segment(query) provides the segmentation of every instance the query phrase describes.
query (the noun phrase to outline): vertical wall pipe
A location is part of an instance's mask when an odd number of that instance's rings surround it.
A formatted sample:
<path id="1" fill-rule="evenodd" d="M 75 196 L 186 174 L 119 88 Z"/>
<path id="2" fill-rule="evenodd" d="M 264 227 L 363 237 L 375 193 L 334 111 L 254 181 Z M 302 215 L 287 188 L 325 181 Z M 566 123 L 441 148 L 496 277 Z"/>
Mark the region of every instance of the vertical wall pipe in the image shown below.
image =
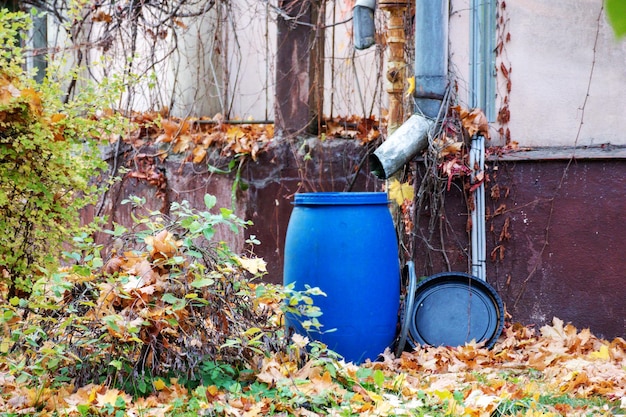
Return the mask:
<path id="1" fill-rule="evenodd" d="M 353 10 L 353 40 L 355 49 L 361 50 L 366 49 L 374 45 L 376 32 L 375 21 L 375 16 L 376 0 L 357 0 L 354 5 Z M 336 7 L 333 7 L 333 17 L 335 12 Z"/>
<path id="2" fill-rule="evenodd" d="M 437 117 L 448 82 L 448 36 L 449 0 L 417 0 L 415 14 L 415 97 L 416 111 L 432 119 Z"/>
<path id="3" fill-rule="evenodd" d="M 405 88 L 406 74 L 406 64 L 404 52 L 404 48 L 406 41 L 404 24 L 404 20 L 407 4 L 407 0 L 395 0 L 391 1 L 383 0 L 379 3 L 382 10 L 388 13 L 389 17 L 387 25 L 387 35 L 386 40 L 389 51 L 389 56 L 387 61 L 386 80 L 386 91 L 389 97 L 388 134 L 392 134 L 404 121 L 403 96 Z"/>
<path id="4" fill-rule="evenodd" d="M 484 137 L 481 135 L 476 135 L 472 139 L 469 157 L 470 166 L 472 170 L 471 177 L 472 184 L 482 181 L 474 191 L 472 195 L 474 206 L 471 215 L 472 222 L 471 237 L 471 257 L 472 275 L 482 280 L 486 280 L 486 236 L 485 213 L 484 182 Z"/>
<path id="5" fill-rule="evenodd" d="M 490 122 L 495 121 L 495 58 L 495 50 L 496 0 L 471 0 L 470 51 L 470 108 L 481 108 Z"/>
<path id="6" fill-rule="evenodd" d="M 479 192 L 478 196 L 480 212 L 479 210 L 481 229 L 479 236 L 479 246 L 480 250 L 479 255 L 479 263 L 481 270 L 481 275 L 479 279 L 486 280 L 486 261 L 487 257 L 486 250 L 486 229 L 485 206 L 485 186 L 484 177 L 485 155 L 485 137 L 482 135 L 479 136 L 479 166 L 483 175 L 483 178 L 479 187 Z"/>
<path id="7" fill-rule="evenodd" d="M 471 250 L 471 274 L 474 276 L 479 278 L 480 272 L 478 248 L 478 235 L 477 231 L 479 222 L 478 217 L 476 190 L 475 190 L 472 196 L 473 208 L 471 212 L 471 232 L 470 236 Z M 478 152 L 476 144 L 476 138 L 474 137 L 471 142 L 469 153 L 469 165 L 471 169 L 470 179 L 472 184 L 474 184 L 476 180 L 476 174 L 477 156 Z"/>
<path id="8" fill-rule="evenodd" d="M 387 90 L 390 100 L 388 138 L 370 157 L 370 161 L 376 175 L 386 179 L 428 146 L 428 136 L 438 115 L 447 86 L 448 60 L 448 30 L 449 8 L 448 0 L 416 0 L 415 24 L 416 28 L 415 39 L 415 114 L 405 122 L 410 125 L 405 129 L 396 129 L 403 120 L 402 105 L 402 96 L 404 88 L 404 56 L 399 47 L 404 48 L 404 32 L 402 15 L 406 6 L 406 2 L 382 0 L 379 6 L 390 13 L 388 42 L 390 49 L 387 76 Z M 402 35 L 402 43 L 397 42 Z"/>
<path id="9" fill-rule="evenodd" d="M 496 4 L 495 0 L 471 0 L 471 15 L 470 38 L 471 45 L 470 56 L 470 107 L 475 108 L 481 108 L 489 121 L 493 121 L 495 117 L 495 40 Z M 474 202 L 474 209 L 472 213 L 472 229 L 471 233 L 472 251 L 472 274 L 482 280 L 486 280 L 486 236 L 485 213 L 485 196 L 484 183 L 481 183 L 475 190 L 473 194 Z M 470 166 L 473 172 L 471 179 L 475 180 L 477 175 L 484 172 L 485 137 L 480 135 L 472 139 L 472 148 L 470 152 Z"/>

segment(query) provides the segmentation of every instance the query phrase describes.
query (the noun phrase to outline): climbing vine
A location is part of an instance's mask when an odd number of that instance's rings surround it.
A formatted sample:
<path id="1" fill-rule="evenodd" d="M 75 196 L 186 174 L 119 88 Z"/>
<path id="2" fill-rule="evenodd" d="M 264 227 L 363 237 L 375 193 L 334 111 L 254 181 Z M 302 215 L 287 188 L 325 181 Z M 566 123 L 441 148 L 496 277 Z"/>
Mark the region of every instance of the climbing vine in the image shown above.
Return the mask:
<path id="1" fill-rule="evenodd" d="M 496 66 L 495 70 L 497 75 L 498 94 L 500 97 L 500 107 L 497 114 L 498 132 L 506 145 L 511 144 L 511 133 L 508 126 L 510 119 L 510 115 L 509 102 L 512 89 L 512 83 L 511 78 L 512 66 L 508 59 L 506 51 L 506 46 L 511 40 L 511 34 L 509 30 L 509 19 L 505 0 L 498 1 L 497 10 L 496 36 L 497 42 L 495 51 L 496 53 Z"/>

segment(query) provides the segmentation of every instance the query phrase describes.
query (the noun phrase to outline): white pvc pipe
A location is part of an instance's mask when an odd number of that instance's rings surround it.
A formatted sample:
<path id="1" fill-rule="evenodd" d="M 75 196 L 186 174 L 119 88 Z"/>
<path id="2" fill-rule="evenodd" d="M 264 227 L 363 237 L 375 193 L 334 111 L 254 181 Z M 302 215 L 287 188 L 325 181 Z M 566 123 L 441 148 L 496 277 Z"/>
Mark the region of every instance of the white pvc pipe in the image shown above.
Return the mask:
<path id="1" fill-rule="evenodd" d="M 471 254 L 471 274 L 474 276 L 478 276 L 478 253 L 477 249 L 478 245 L 477 220 L 478 217 L 476 193 L 474 192 L 471 196 L 473 204 L 473 209 L 471 212 L 471 248 L 470 246 Z M 471 184 L 474 184 L 476 175 L 475 171 L 476 159 L 476 140 L 472 138 L 469 154 L 469 163 L 471 171 L 470 178 Z"/>
<path id="2" fill-rule="evenodd" d="M 471 253 L 472 275 L 482 280 L 486 280 L 486 240 L 485 217 L 485 196 L 484 181 L 477 187 L 472 194 L 474 208 L 471 213 L 472 228 L 471 229 Z M 484 137 L 480 135 L 472 139 L 469 156 L 469 162 L 471 170 L 471 183 L 475 184 L 478 175 L 484 172 Z"/>
<path id="3" fill-rule="evenodd" d="M 486 279 L 486 230 L 485 207 L 485 180 L 484 176 L 485 156 L 485 138 L 481 134 L 479 137 L 479 169 L 483 177 L 481 183 L 478 196 L 480 209 L 478 222 L 480 226 L 478 237 L 480 250 L 479 257 L 480 273 L 479 278 L 485 281 Z"/>

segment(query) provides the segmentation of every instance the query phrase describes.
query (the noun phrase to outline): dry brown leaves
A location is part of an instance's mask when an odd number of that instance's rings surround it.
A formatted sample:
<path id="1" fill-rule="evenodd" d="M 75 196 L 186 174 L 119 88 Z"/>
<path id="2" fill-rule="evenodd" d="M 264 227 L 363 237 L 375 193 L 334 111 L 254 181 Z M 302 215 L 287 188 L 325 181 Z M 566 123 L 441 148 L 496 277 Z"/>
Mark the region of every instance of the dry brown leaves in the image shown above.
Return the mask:
<path id="1" fill-rule="evenodd" d="M 626 405 L 626 341 L 618 337 L 610 342 L 595 337 L 587 330 L 580 331 L 555 318 L 552 325 L 542 327 L 537 335 L 532 329 L 518 325 L 508 326 L 493 349 L 487 350 L 475 344 L 455 348 L 445 347 L 424 347 L 403 353 L 399 359 L 386 350 L 381 361 L 367 363 L 359 367 L 351 363 L 322 361 L 312 360 L 300 366 L 288 357 L 275 356 L 265 358 L 253 378 L 271 388 L 293 389 L 295 395 L 313 398 L 324 396 L 354 414 L 376 416 L 409 415 L 421 407 L 445 407 L 446 415 L 489 417 L 503 401 L 520 401 L 538 398 L 543 395 L 569 395 L 582 399 L 598 396 Z M 0 397 L 0 409 L 21 414 L 34 412 L 36 405 L 41 411 L 39 415 L 50 415 L 54 410 L 69 416 L 77 416 L 81 407 L 94 411 L 113 403 L 125 407 L 127 415 L 163 416 L 171 411 L 174 398 L 186 398 L 191 394 L 175 380 L 165 381 L 158 379 L 154 380 L 155 394 L 132 401 L 128 395 L 115 389 L 93 384 L 82 387 L 66 386 L 54 390 L 23 387 L 3 368 L 0 372 L 0 386 L 4 395 Z M 255 399 L 251 396 L 234 396 L 214 386 L 202 387 L 202 404 L 209 411 L 219 405 L 223 411 L 222 415 L 244 416 L 267 415 L 271 412 L 302 416 L 321 415 L 302 407 L 267 396 Z M 563 402 L 554 406 L 552 411 L 528 411 L 521 416 L 591 415 Z M 332 408 L 324 415 L 347 415 Z M 372 371 L 365 377 L 358 375 L 365 367 Z M 610 415 L 608 411 L 596 410 L 594 415 Z M 376 382 L 376 372 L 385 377 Z"/>
<path id="2" fill-rule="evenodd" d="M 564 325 L 563 321 L 555 318 L 552 326 L 546 325 L 540 329 L 540 335 L 536 335 L 530 328 L 517 325 L 509 326 L 491 351 L 472 344 L 457 348 L 435 347 L 419 348 L 412 352 L 405 352 L 398 360 L 388 352 L 383 363 L 375 363 L 370 366 L 393 372 L 405 372 L 411 388 L 436 393 L 449 393 L 464 387 L 464 410 L 459 415 L 489 416 L 501 401 L 536 397 L 549 393 L 554 395 L 567 394 L 580 398 L 588 398 L 596 395 L 626 402 L 626 340 L 618 338 L 610 342 L 596 338 L 586 329 L 579 332 L 570 324 Z"/>
<path id="3" fill-rule="evenodd" d="M 471 137 L 477 134 L 481 135 L 488 139 L 489 139 L 489 125 L 486 117 L 481 109 L 475 108 L 477 109 L 468 110 L 460 106 L 456 106 L 452 108 L 458 114 L 462 124 L 467 133 Z"/>
<path id="4" fill-rule="evenodd" d="M 380 362 L 367 362 L 363 367 L 381 371 L 385 376 L 381 392 L 372 389 L 367 380 L 358 380 L 358 366 L 344 363 L 336 378 L 331 378 L 323 368 L 317 368 L 310 362 L 298 369 L 291 363 L 282 363 L 274 358 L 267 360 L 257 378 L 270 385 L 280 384 L 281 380 L 300 381 L 300 389 L 313 393 L 332 391 L 339 403 L 350 390 L 351 412 L 363 415 L 412 415 L 411 410 L 426 405 L 425 401 L 446 404 L 448 415 L 458 415 L 488 417 L 505 401 L 537 399 L 542 395 L 568 395 L 580 398 L 599 396 L 626 404 L 626 341 L 618 337 L 611 342 L 599 339 L 586 330 L 579 331 L 573 326 L 555 318 L 552 326 L 543 326 L 538 334 L 529 328 L 519 325 L 508 326 L 493 349 L 489 350 L 475 344 L 455 348 L 447 347 L 419 347 L 396 358 L 388 349 Z M 588 415 L 570 405 L 560 403 L 553 412 L 525 413 L 533 416 Z M 345 384 L 338 384 L 342 377 L 360 382 L 346 389 Z M 595 415 L 609 415 L 597 411 Z"/>
<path id="5" fill-rule="evenodd" d="M 354 115 L 347 117 L 339 117 L 329 118 L 324 121 L 322 127 L 322 131 L 326 138 L 349 138 L 356 139 L 362 144 L 366 144 L 375 140 L 380 137 L 379 122 L 372 116 L 367 118 Z"/>
<path id="6" fill-rule="evenodd" d="M 220 156 L 228 157 L 246 155 L 255 160 L 274 138 L 274 125 L 242 120 L 226 121 L 220 113 L 212 118 L 180 118 L 169 116 L 167 110 L 160 112 L 133 113 L 131 120 L 135 128 L 123 140 L 138 148 L 148 144 L 167 144 L 166 149 L 158 155 L 163 160 L 170 154 L 184 154 L 187 162 L 200 163 L 206 160 L 209 149 L 218 149 Z M 323 138 L 340 138 L 357 140 L 362 144 L 366 144 L 380 137 L 379 122 L 373 117 L 365 118 L 354 115 L 347 117 L 326 118 L 322 123 L 321 133 Z"/>
<path id="7" fill-rule="evenodd" d="M 134 127 L 133 131 L 123 139 L 138 148 L 150 143 L 167 145 L 159 157 L 163 160 L 170 154 L 186 154 L 185 160 L 189 162 L 200 163 L 204 161 L 210 148 L 218 149 L 220 156 L 248 155 L 255 161 L 259 153 L 270 143 L 274 136 L 274 124 L 247 123 L 243 121 L 228 123 L 219 114 L 212 118 L 180 118 L 169 116 L 166 111 L 161 113 L 153 112 L 135 114 L 131 117 Z"/>

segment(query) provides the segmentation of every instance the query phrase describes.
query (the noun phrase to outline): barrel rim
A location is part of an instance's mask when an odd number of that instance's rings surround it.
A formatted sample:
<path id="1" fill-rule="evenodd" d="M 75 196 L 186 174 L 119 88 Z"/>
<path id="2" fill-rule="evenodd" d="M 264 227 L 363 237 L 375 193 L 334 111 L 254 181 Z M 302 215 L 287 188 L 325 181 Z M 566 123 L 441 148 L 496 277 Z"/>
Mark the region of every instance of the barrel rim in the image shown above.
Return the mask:
<path id="1" fill-rule="evenodd" d="M 294 196 L 294 204 L 297 205 L 389 205 L 389 199 L 386 192 L 313 192 L 311 193 L 296 193 Z"/>

